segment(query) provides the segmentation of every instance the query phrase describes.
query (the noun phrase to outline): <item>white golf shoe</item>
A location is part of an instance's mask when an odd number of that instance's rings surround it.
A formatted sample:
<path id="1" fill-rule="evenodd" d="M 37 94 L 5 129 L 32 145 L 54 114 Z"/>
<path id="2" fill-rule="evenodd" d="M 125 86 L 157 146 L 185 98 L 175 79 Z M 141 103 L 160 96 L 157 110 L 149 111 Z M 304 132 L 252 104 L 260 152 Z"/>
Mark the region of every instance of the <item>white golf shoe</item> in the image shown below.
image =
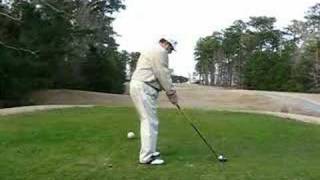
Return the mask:
<path id="1" fill-rule="evenodd" d="M 161 165 L 165 163 L 166 162 L 162 159 L 160 159 L 160 154 L 159 152 L 155 152 L 150 158 L 151 159 L 146 162 L 140 162 L 140 164 L 155 165 Z"/>
<path id="2" fill-rule="evenodd" d="M 157 152 L 157 151 L 153 153 L 152 156 L 155 157 L 160 157 L 160 152 Z"/>
<path id="3" fill-rule="evenodd" d="M 160 159 L 161 158 L 157 158 L 152 160 L 148 163 L 146 164 L 155 165 L 160 165 L 164 164 L 164 160 Z"/>

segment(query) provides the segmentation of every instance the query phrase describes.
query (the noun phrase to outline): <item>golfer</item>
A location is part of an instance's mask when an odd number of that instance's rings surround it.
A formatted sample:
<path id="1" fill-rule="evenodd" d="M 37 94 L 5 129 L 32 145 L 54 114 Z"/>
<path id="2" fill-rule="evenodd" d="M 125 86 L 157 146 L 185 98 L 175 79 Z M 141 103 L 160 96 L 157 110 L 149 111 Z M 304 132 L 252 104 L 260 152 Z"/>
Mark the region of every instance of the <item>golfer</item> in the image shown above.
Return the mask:
<path id="1" fill-rule="evenodd" d="M 136 69 L 133 74 L 130 84 L 130 95 L 140 117 L 140 130 L 141 146 L 139 158 L 139 162 L 143 164 L 160 165 L 165 163 L 160 157 L 160 152 L 156 152 L 157 147 L 158 125 L 159 124 L 157 114 L 157 99 L 160 91 L 165 91 L 171 103 L 175 105 L 178 103 L 178 98 L 173 86 L 170 72 L 168 68 L 168 63 L 169 59 L 168 55 L 172 53 L 175 49 L 177 42 L 167 38 L 162 38 L 154 49 L 144 52 L 142 52 L 138 60 Z"/>

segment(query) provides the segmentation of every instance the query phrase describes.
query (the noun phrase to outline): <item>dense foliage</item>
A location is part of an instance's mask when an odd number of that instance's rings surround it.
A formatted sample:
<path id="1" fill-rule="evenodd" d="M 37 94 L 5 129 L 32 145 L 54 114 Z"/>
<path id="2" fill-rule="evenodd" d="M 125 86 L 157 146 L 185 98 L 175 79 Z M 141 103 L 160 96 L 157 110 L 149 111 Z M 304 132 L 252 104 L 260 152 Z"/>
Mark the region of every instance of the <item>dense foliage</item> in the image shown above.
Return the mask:
<path id="1" fill-rule="evenodd" d="M 118 11 L 125 8 L 121 0 L 76 0 L 72 1 L 58 0 L 47 1 L 43 0 L 34 0 L 30 1 L 22 0 L 16 0 L 12 1 L 0 1 L 0 95 L 0 99 L 8 101 L 22 99 L 29 92 L 39 89 L 45 89 L 64 88 L 88 90 L 117 93 L 123 92 L 123 83 L 125 80 L 126 56 L 126 52 L 119 52 L 114 38 L 116 34 L 111 26 L 114 19 L 113 14 Z"/>
<path id="2" fill-rule="evenodd" d="M 311 92 L 320 92 L 320 4 L 316 4 L 306 12 L 305 21 L 299 21 L 295 20 L 286 28 L 282 30 L 275 28 L 276 19 L 272 17 L 250 17 L 248 23 L 240 20 L 235 21 L 231 26 L 219 32 L 215 32 L 211 35 L 198 40 L 195 50 L 196 70 L 200 77 L 202 83 L 206 85 L 227 86 L 242 88 L 264 90 L 290 91 Z"/>

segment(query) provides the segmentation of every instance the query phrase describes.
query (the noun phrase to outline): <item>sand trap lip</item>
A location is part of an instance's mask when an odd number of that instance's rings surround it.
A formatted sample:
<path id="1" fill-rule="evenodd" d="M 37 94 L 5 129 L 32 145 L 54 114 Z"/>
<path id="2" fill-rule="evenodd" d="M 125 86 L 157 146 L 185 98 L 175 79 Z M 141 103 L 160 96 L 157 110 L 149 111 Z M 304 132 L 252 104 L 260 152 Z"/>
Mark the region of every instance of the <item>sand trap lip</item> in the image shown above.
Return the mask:
<path id="1" fill-rule="evenodd" d="M 226 89 L 217 87 L 182 84 L 176 86 L 179 98 L 179 103 L 183 108 L 213 110 L 220 110 L 238 112 L 243 112 L 265 114 L 307 122 L 317 123 L 320 122 L 320 94 L 295 93 L 266 91 L 243 90 L 235 89 Z M 47 90 L 35 92 L 30 97 L 35 104 L 40 106 L 23 107 L 4 109 L 0 109 L 0 115 L 7 115 L 22 112 L 30 112 L 40 110 L 73 107 L 102 106 L 131 107 L 133 106 L 130 96 L 126 95 L 102 93 L 98 92 L 92 92 L 76 90 L 60 89 L 56 89 L 54 90 Z M 169 102 L 165 94 L 161 93 L 159 100 L 159 107 L 164 108 L 174 108 Z"/>
<path id="2" fill-rule="evenodd" d="M 86 108 L 95 107 L 95 105 L 38 105 L 36 106 L 30 106 L 18 107 L 12 108 L 0 109 L 0 116 L 11 115 L 24 113 L 40 111 L 43 111 L 55 109 L 61 109 L 77 107 L 81 107 Z M 247 113 L 262 114 L 274 116 L 284 118 L 291 119 L 299 121 L 302 121 L 307 123 L 320 124 L 320 118 L 311 116 L 307 116 L 294 114 L 285 113 L 277 112 L 261 111 L 257 111 L 251 110 L 253 111 L 243 110 L 234 110 L 216 109 L 219 111 L 223 111 L 238 112 Z"/>
<path id="3" fill-rule="evenodd" d="M 38 105 L 34 106 L 30 106 L 16 107 L 10 108 L 0 109 L 0 116 L 17 114 L 24 113 L 39 111 L 44 111 L 54 109 L 72 108 L 75 107 L 84 107 L 88 108 L 91 107 L 95 107 L 92 105 Z"/>
<path id="4" fill-rule="evenodd" d="M 283 118 L 287 119 L 291 119 L 308 123 L 319 124 L 320 124 L 320 119 L 319 117 L 309 116 L 301 115 L 297 114 L 283 113 L 279 112 L 261 111 L 257 111 L 239 110 L 227 110 L 225 111 L 236 112 L 242 112 L 247 113 L 260 114 L 269 115 Z"/>

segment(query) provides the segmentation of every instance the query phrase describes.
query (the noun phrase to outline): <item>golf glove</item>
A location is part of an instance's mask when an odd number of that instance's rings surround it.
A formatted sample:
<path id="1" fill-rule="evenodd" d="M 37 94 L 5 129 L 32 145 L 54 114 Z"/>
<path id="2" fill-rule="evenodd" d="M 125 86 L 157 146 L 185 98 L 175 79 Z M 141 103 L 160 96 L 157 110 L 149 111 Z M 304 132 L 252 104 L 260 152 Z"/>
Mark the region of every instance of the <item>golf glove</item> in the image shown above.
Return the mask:
<path id="1" fill-rule="evenodd" d="M 170 90 L 166 92 L 166 94 L 169 100 L 173 105 L 177 105 L 178 103 L 178 98 L 177 94 L 175 90 Z"/>

